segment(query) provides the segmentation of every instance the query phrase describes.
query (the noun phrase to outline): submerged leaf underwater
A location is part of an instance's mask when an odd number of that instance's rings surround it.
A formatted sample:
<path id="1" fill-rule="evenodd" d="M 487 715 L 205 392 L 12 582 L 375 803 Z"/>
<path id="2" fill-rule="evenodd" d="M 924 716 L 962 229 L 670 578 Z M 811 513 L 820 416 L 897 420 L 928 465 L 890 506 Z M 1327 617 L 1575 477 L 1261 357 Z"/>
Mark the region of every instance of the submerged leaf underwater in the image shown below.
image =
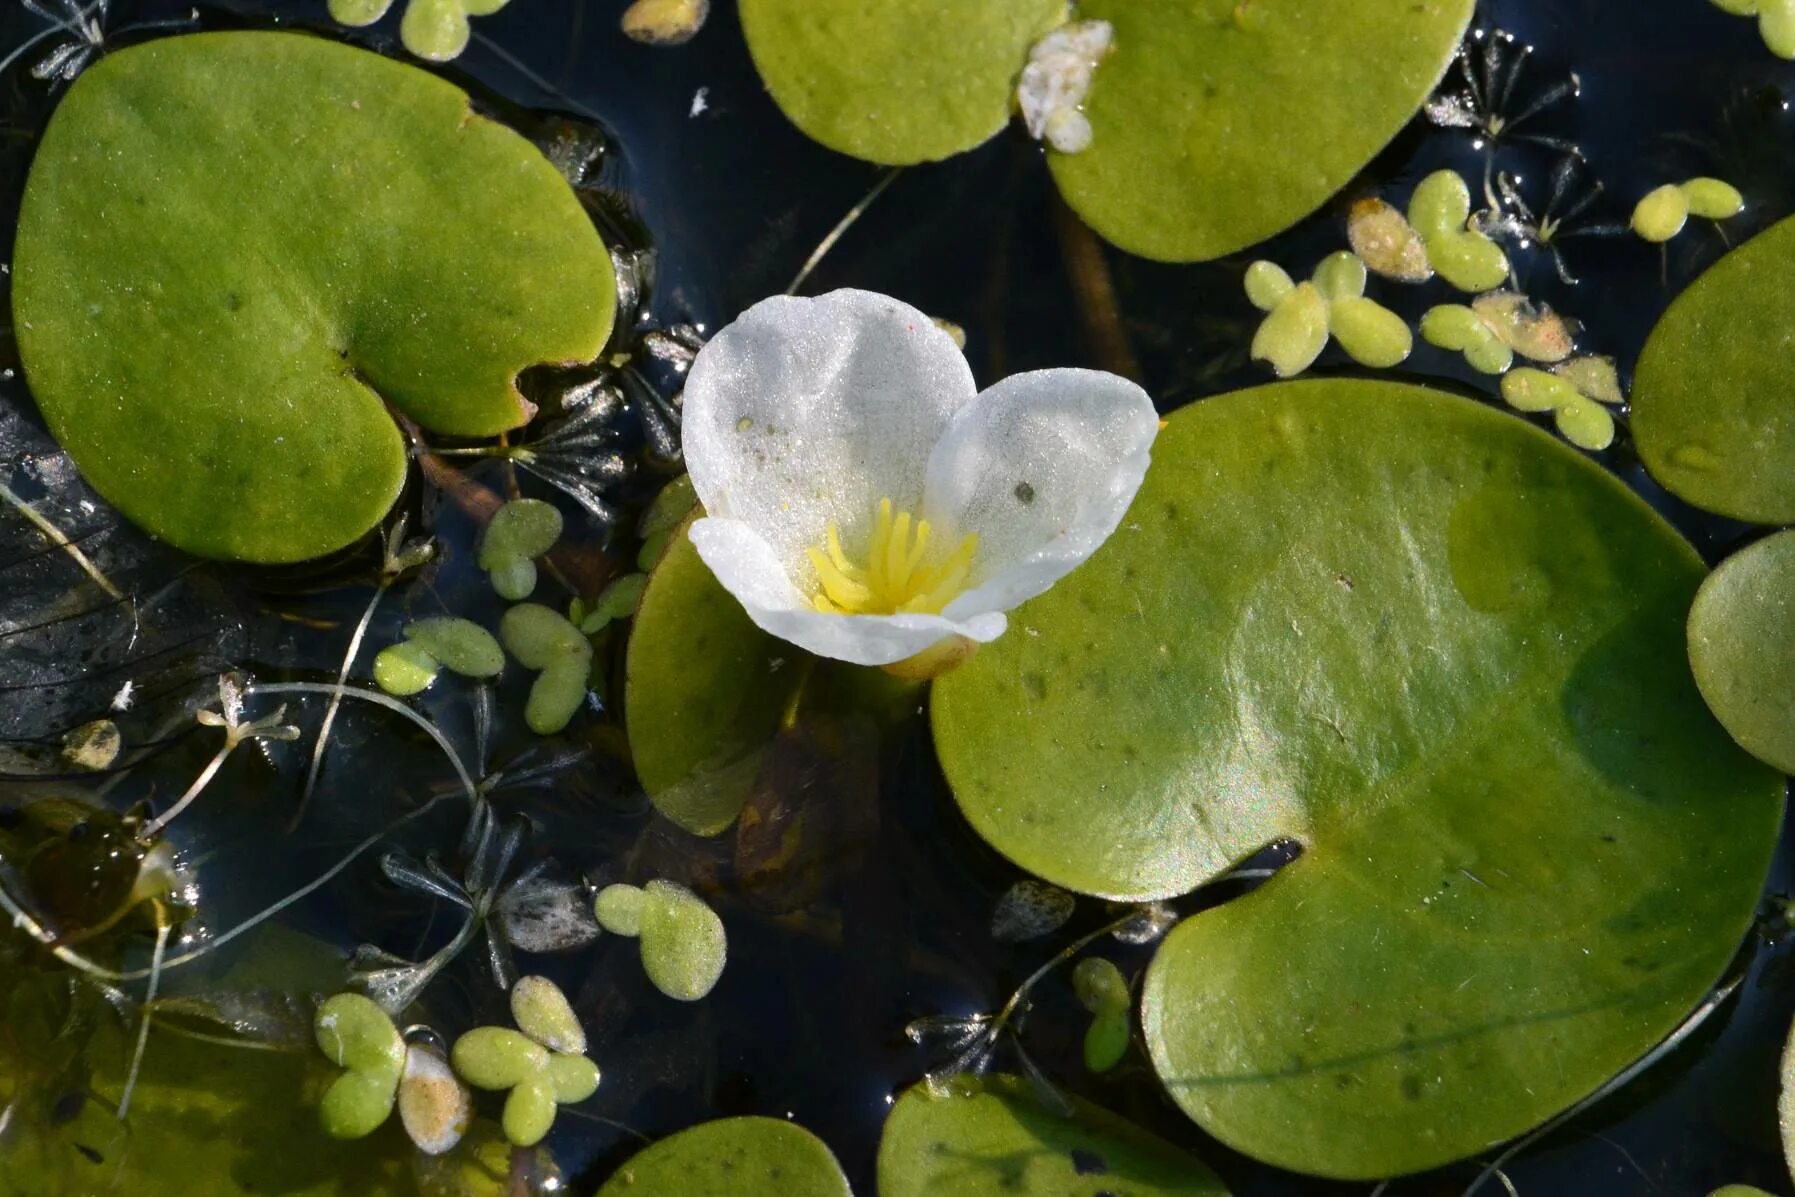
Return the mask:
<path id="1" fill-rule="evenodd" d="M 1256 261 L 1303 280 L 1347 242 L 1353 207 L 1375 197 L 1399 218 L 1422 179 L 1455 170 L 1471 197 L 1464 239 L 1496 238 L 1512 272 L 1512 322 L 1616 362 L 1625 385 L 1668 303 L 1725 253 L 1795 212 L 1795 70 L 1746 22 L 1703 0 L 1483 0 L 1432 101 L 1313 215 L 1268 239 L 1207 263 L 1152 262 L 1101 242 L 1066 204 L 1114 189 L 1085 162 L 1048 166 L 1020 122 L 948 160 L 890 168 L 826 149 L 790 123 L 754 66 L 736 3 L 655 6 L 614 0 L 409 1 L 362 29 L 333 24 L 324 0 L 35 0 L 0 10 L 0 218 L 15 229 L 32 157 L 57 102 L 106 54 L 187 31 L 299 30 L 402 59 L 401 21 L 468 25 L 467 51 L 432 70 L 539 148 L 570 185 L 613 261 L 617 323 L 599 363 L 530 367 L 519 385 L 536 418 L 497 442 L 396 424 L 413 468 L 378 527 L 321 560 L 258 566 L 200 559 L 153 540 L 109 507 L 44 426 L 11 327 L 0 334 L 0 883 L 12 929 L 0 943 L 0 1194 L 519 1193 L 963 1194 L 1704 1194 L 1732 1182 L 1791 1192 L 1778 1124 L 1779 1060 L 1795 1009 L 1795 879 L 1774 776 L 1736 752 L 1702 710 L 1676 653 L 1634 662 L 1620 632 L 1692 599 L 1697 574 L 1766 534 L 1664 490 L 1611 394 L 1534 404 L 1438 342 L 1353 357 L 1323 331 L 1273 359 L 1320 380 L 1293 394 L 1388 406 L 1350 430 L 1338 415 L 1179 419 L 1178 410 L 1273 380 L 1252 346 L 1266 315 L 1241 285 Z M 979 389 L 1028 371 L 1085 366 L 1138 381 L 1167 418 L 1164 458 L 1191 472 L 1142 494 L 1214 502 L 1201 565 L 1144 576 L 1215 585 L 1130 599 L 1129 536 L 1176 541 L 1176 509 L 1137 522 L 935 691 L 913 681 L 815 658 L 756 629 L 684 540 L 694 501 L 680 461 L 680 385 L 705 341 L 760 299 L 842 288 L 885 293 L 955 327 Z M 1366 530 L 1454 489 L 1461 468 L 1513 485 L 1455 525 L 1516 575 L 1450 562 L 1478 611 L 1433 627 L 1402 603 L 1323 626 L 1308 644 L 1217 637 L 1215 689 L 1156 702 L 1152 636 L 1127 618 L 1152 609 L 1200 628 L 1230 594 L 1225 519 L 1319 521 L 1356 509 Z M 1363 864 L 1304 818 L 1337 792 L 1403 793 L 1379 768 L 1464 741 L 1428 722 L 1458 691 L 1434 667 L 1509 668 L 1511 657 L 1475 638 L 1520 611 L 1549 639 L 1598 632 L 1553 709 L 1524 628 L 1506 727 L 1571 726 L 1527 741 L 1545 757 L 1585 754 L 1593 802 L 1580 826 L 1542 792 L 1410 829 L 1394 858 L 1367 817 Z M 1128 862 L 1102 858 L 1102 818 L 1055 829 L 1079 783 L 1126 786 L 1132 748 L 1086 740 L 1136 710 L 1144 739 L 1184 710 L 1219 710 L 1215 743 L 1247 744 L 1286 717 L 1305 750 L 1204 760 L 1208 825 L 1177 839 L 1181 810 L 1157 810 Z M 1509 879 L 1523 908 L 1453 926 L 1510 971 L 1463 981 L 1484 1006 L 1443 985 L 1393 994 L 1402 952 L 1440 949 L 1438 911 L 1405 910 L 1356 947 L 1365 920 L 1280 937 L 1281 900 L 1327 867 L 1366 893 L 1440 867 L 1467 904 Z M 1315 580 L 1266 564 L 1240 618 L 1297 623 L 1446 560 L 1412 543 L 1368 568 Z M 1650 243 L 1624 230 L 1636 202 L 1664 185 L 1717 178 L 1741 192 L 1745 209 Z M 1545 1134 L 1431 1153 L 1400 1112 L 1433 1102 L 1506 1127 L 1536 1069 Z M 1358 431 L 1412 484 L 1377 508 L 1377 463 L 1295 495 L 1323 441 Z M 1618 1026 L 1599 1059 L 1638 1039 L 1647 1065 L 1592 1080 L 1557 986 L 1578 967 L 1576 997 Z M 1323 1092 L 1364 1061 L 1306 1058 L 1277 1035 L 1319 1010 L 1318 1052 L 1361 1046 L 1390 1092 Z M 1471 294 L 1373 276 L 1363 293 L 1407 326 Z M 1426 759 L 1442 793 L 1484 795 L 1526 753 Z M 1092 854 L 1032 878 L 980 835 L 1009 820 L 1028 853 L 1060 833 Z M 1304 0 L 1139 5 L 1202 15 L 1225 40 Z M 1291 1078 L 1326 1076 L 1314 1109 L 1398 1111 L 1381 1130 L 1292 1119 Z M 317 1003 L 354 987 L 363 1052 L 320 1045 Z M 1378 62 L 1278 63 L 1307 104 Z M 1208 986 L 1213 1018 L 1171 1034 L 1159 1014 L 1171 985 Z M 1241 1025 L 1240 1077 L 1160 1077 L 1166 1058 L 1207 1061 Z M 1424 384 L 1483 406 L 1454 417 L 1344 378 Z M 1735 825 L 1678 834 L 1690 791 L 1725 787 Z M 1302 468 L 1237 441 L 1206 464 L 1190 430 L 1253 426 Z M 1639 574 L 1640 621 L 1548 609 L 1547 595 L 1613 604 Z M 1129 688 L 1119 699 L 1022 668 L 1058 654 L 1096 663 L 1083 682 Z M 958 724 L 984 691 L 1010 705 L 995 747 Z M 1242 196 L 1309 169 L 1268 143 Z M 1213 1112 L 1204 1082 L 1269 1094 L 1261 1113 Z M 1552 933 L 1561 906 L 1609 920 L 1590 943 Z M 1689 959 L 1609 962 L 1664 930 Z M 1438 1054 L 1452 1054 L 1452 1087 L 1394 1065 Z M 1528 966 L 1529 939 L 1597 960 Z M 1386 1182 L 1352 1163 L 1362 1157 L 1430 1167 Z M 480 1083 L 445 1066 L 469 1031 Z M 1182 669 L 1210 647 L 1196 635 L 1162 652 Z M 1257 932 L 1199 956 L 1204 927 Z M 1117 642 L 1139 673 L 1100 675 Z M 1621 867 L 1656 860 L 1677 891 Z M 1505 420 L 1487 455 L 1470 436 Z M 1522 1034 L 1499 1020 L 1549 1010 Z M 1756 916 L 1742 905 L 1769 862 Z M 1761 448 L 1741 425 L 1725 451 Z"/>

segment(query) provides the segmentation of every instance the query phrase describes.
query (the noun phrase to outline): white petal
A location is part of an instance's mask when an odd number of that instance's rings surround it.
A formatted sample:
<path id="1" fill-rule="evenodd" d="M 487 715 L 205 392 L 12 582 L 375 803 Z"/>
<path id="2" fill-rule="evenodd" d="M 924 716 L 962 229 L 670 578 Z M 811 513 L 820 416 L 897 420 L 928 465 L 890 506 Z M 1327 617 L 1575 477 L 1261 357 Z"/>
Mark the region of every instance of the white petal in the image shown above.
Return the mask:
<path id="1" fill-rule="evenodd" d="M 933 615 L 837 615 L 818 612 L 788 578 L 773 547 L 745 521 L 711 517 L 695 521 L 689 534 L 702 559 L 760 629 L 817 655 L 864 665 L 884 665 L 904 660 L 955 634 L 983 643 L 998 638 L 1008 623 L 1002 613 L 986 613 L 961 621 Z"/>
<path id="2" fill-rule="evenodd" d="M 879 499 L 889 496 L 900 509 L 915 509 L 920 502 L 929 453 L 955 413 L 973 401 L 977 389 L 966 360 L 951 338 L 919 310 L 886 296 L 841 289 L 816 298 L 775 297 L 756 304 L 716 335 L 697 356 L 685 385 L 682 422 L 685 459 L 697 496 L 711 516 L 744 520 L 771 545 L 776 556 L 801 584 L 812 577 L 803 549 L 821 545 L 828 521 L 837 522 L 847 543 L 859 543 L 870 528 Z"/>
<path id="3" fill-rule="evenodd" d="M 1042 592 L 1089 557 L 1115 530 L 1144 478 L 1159 419 L 1143 389 L 1115 375 L 1088 370 L 1054 369 L 1013 376 L 987 390 L 955 418 L 930 459 L 924 506 L 930 520 L 980 537 L 968 589 L 943 611 L 950 619 L 1008 609 Z"/>

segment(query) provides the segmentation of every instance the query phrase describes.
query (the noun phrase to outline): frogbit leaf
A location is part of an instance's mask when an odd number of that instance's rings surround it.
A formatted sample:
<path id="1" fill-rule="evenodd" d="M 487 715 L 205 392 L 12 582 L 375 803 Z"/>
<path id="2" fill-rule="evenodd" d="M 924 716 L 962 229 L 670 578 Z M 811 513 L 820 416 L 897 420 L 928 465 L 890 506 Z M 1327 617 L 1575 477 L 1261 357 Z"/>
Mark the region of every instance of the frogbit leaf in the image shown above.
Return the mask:
<path id="1" fill-rule="evenodd" d="M 681 1197 L 852 1197 L 846 1178 L 829 1148 L 814 1135 L 793 1123 L 766 1117 L 738 1117 L 704 1123 L 654 1143 L 626 1161 L 598 1192 L 597 1197 L 646 1197 L 650 1194 L 677 1194 Z"/>
<path id="2" fill-rule="evenodd" d="M 1654 478 L 1679 497 L 1702 508 L 1741 520 L 1780 524 L 1795 522 L 1795 386 L 1791 383 L 1785 341 L 1795 316 L 1795 219 L 1784 220 L 1721 258 L 1672 303 L 1648 338 L 1634 373 L 1632 431 L 1642 459 Z"/>
<path id="3" fill-rule="evenodd" d="M 586 362 L 601 350 L 614 318 L 614 279 L 608 254 L 573 193 L 541 153 L 514 132 L 469 112 L 467 94 L 430 74 L 371 53 L 297 33 L 229 32 L 161 38 L 106 55 L 82 75 L 54 113 L 29 173 L 13 263 L 15 325 L 30 387 L 51 429 L 95 488 L 136 524 L 192 553 L 260 562 L 298 562 L 345 546 L 375 526 L 399 494 L 407 451 L 386 403 L 433 431 L 474 438 L 521 426 L 532 412 L 514 385 L 518 371 L 541 362 Z"/>
<path id="4" fill-rule="evenodd" d="M 1171 417 L 1123 530 L 1066 583 L 1017 612 L 1038 635 L 998 642 L 933 689 L 934 734 L 948 781 L 973 828 L 1021 867 L 1064 887 L 1115 899 L 1177 894 L 1219 877 L 1270 842 L 1296 838 L 1304 853 L 1251 893 L 1188 918 L 1163 941 L 1142 990 L 1143 1037 L 1166 1089 L 1206 1130 L 1238 1149 L 1286 1168 L 1338 1177 L 1376 1178 L 1433 1167 L 1518 1134 L 1573 1104 L 1669 1033 L 1721 973 L 1750 923 L 1775 842 L 1782 804 L 1781 780 L 1731 745 L 1705 710 L 1680 650 L 1685 615 L 1704 570 L 1695 552 L 1616 479 L 1528 424 L 1470 401 L 1397 384 L 1335 380 L 1279 384 L 1207 400 Z M 1553 1069 L 1491 1069 L 1491 1059 L 1536 1059 L 1549 1051 Z"/>
<path id="5" fill-rule="evenodd" d="M 1696 681 L 1710 708 L 1735 740 L 1753 755 L 1785 773 L 1795 773 L 1795 531 L 1783 531 L 1755 543 L 1726 560 L 1702 585 L 1691 608 L 1688 625 L 1688 650 Z"/>

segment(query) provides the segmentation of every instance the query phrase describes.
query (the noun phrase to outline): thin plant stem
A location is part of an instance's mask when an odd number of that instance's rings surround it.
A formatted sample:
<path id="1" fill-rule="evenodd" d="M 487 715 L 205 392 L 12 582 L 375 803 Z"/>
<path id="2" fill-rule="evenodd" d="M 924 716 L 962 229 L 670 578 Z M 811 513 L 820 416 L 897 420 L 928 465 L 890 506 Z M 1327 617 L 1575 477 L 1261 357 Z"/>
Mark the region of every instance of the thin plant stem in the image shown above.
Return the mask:
<path id="1" fill-rule="evenodd" d="M 1054 226 L 1069 282 L 1078 298 L 1079 316 L 1091 348 L 1101 366 L 1108 371 L 1138 383 L 1143 375 L 1125 326 L 1105 250 L 1093 232 L 1056 193 L 1053 203 Z"/>
<path id="2" fill-rule="evenodd" d="M 297 808 L 288 825 L 288 833 L 295 831 L 303 820 L 316 786 L 331 732 L 341 704 L 345 685 L 366 633 L 381 601 L 392 583 L 392 577 L 383 577 L 355 628 L 347 648 L 318 733 Z"/>
<path id="3" fill-rule="evenodd" d="M 73 541 L 48 519 L 4 484 L 0 482 L 0 497 L 15 508 L 47 538 L 64 552 L 113 600 L 128 601 L 126 596 Z"/>
<path id="4" fill-rule="evenodd" d="M 159 917 L 156 942 L 152 957 L 146 994 L 141 1009 L 131 1064 L 117 1109 L 117 1117 L 120 1122 L 125 1120 L 147 1046 L 148 1034 L 153 1016 L 153 1005 L 156 999 L 162 972 L 164 955 L 171 925 L 166 917 Z"/>
<path id="5" fill-rule="evenodd" d="M 903 167 L 895 167 L 888 170 L 866 195 L 850 209 L 819 243 L 804 263 L 783 294 L 791 296 L 797 293 L 824 258 L 902 172 Z"/>
<path id="6" fill-rule="evenodd" d="M 455 770 L 471 806 L 479 802 L 479 793 L 475 782 L 452 745 L 436 726 L 412 708 L 381 692 L 354 685 L 329 685 L 321 683 L 252 683 L 244 691 L 246 697 L 253 694 L 322 694 L 337 695 L 377 704 L 403 716 L 422 728 L 440 748 Z"/>
<path id="7" fill-rule="evenodd" d="M 145 840 L 153 840 L 189 806 L 210 782 L 241 741 L 227 730 L 225 742 L 182 795 L 168 810 L 144 826 L 139 834 Z"/>

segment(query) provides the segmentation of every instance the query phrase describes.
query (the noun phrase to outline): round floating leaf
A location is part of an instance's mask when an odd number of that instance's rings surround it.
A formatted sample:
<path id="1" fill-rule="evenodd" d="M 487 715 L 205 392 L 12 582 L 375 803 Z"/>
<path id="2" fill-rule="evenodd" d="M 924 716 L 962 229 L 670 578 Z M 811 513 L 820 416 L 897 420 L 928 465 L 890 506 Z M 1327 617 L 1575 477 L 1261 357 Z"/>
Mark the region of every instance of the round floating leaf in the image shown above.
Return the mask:
<path id="1" fill-rule="evenodd" d="M 677 1194 L 681 1197 L 852 1197 L 846 1178 L 829 1148 L 813 1134 L 789 1122 L 763 1117 L 737 1117 L 705 1123 L 661 1140 L 629 1159 L 598 1192 L 597 1197 L 646 1197 L 651 1194 Z"/>
<path id="2" fill-rule="evenodd" d="M 1165 261 L 1204 260 L 1224 256 L 1266 239 L 1316 210 L 1375 156 L 1415 113 L 1442 76 L 1469 21 L 1473 0 L 1353 0 L 1304 0 L 1243 4 L 1233 0 L 1084 0 L 1078 16 L 1112 22 L 1115 48 L 1097 68 L 1085 110 L 1094 132 L 1090 147 L 1075 155 L 1048 155 L 1066 201 L 1100 234 L 1130 252 Z"/>
<path id="3" fill-rule="evenodd" d="M 780 109 L 808 136 L 832 149 L 878 163 L 901 165 L 941 159 L 976 147 L 998 133 L 1010 120 L 1015 86 L 1033 43 L 1065 19 L 1065 0 L 883 0 L 870 4 L 820 4 L 815 0 L 741 0 L 740 17 L 755 66 Z"/>
<path id="4" fill-rule="evenodd" d="M 879 1197 L 1005 1197 L 1012 1194 L 1050 1194 L 1057 1197 L 1225 1197 L 1227 1190 L 1204 1164 L 1121 1118 L 1079 1099 L 1073 1099 L 1070 1118 L 1040 1107 L 1021 1078 L 1000 1075 L 956 1080 L 952 1094 L 936 1097 L 920 1084 L 902 1094 L 886 1120 L 878 1155 Z"/>
<path id="5" fill-rule="evenodd" d="M 1789 375 L 1786 339 L 1795 319 L 1795 218 L 1781 222 L 1720 259 L 1671 305 L 1650 336 L 1634 373 L 1632 430 L 1642 458 L 1653 476 L 1675 494 L 1704 509 L 1745 520 L 1767 523 L 1795 523 L 1795 383 Z"/>
<path id="6" fill-rule="evenodd" d="M 522 137 L 469 111 L 467 95 L 444 81 L 393 60 L 317 38 L 287 33 L 235 32 L 162 38 L 107 55 L 86 71 L 54 112 L 30 172 L 13 260 L 15 327 L 30 386 L 51 429 L 95 487 L 133 521 L 189 552 L 270 563 L 314 558 L 351 542 L 378 523 L 400 491 L 408 458 L 387 403 L 437 432 L 479 438 L 522 425 L 531 414 L 513 379 L 535 363 L 588 361 L 600 351 L 613 321 L 614 281 L 604 245 L 556 169 Z"/>
<path id="7" fill-rule="evenodd" d="M 763 633 L 703 563 L 682 526 L 652 574 L 638 605 L 628 646 L 625 708 L 629 740 L 638 777 L 659 811 L 678 826 L 696 835 L 718 835 L 733 822 L 750 795 L 765 751 L 776 730 L 802 654 Z"/>
<path id="8" fill-rule="evenodd" d="M 1795 773 L 1795 531 L 1784 531 L 1754 544 L 1725 561 L 1701 586 L 1690 613 L 1688 627 L 1689 656 L 1703 697 L 1733 738 L 1756 757 L 1787 773 Z"/>
<path id="9" fill-rule="evenodd" d="M 682 886 L 662 880 L 652 880 L 645 885 L 639 915 L 639 933 L 643 965 L 651 982 L 664 994 L 679 1001 L 696 1001 L 707 995 L 721 977 L 727 959 L 726 931 L 720 919 L 703 900 Z"/>
<path id="10" fill-rule="evenodd" d="M 1693 550 L 1613 477 L 1527 423 L 1471 402 L 1404 385 L 1340 380 L 1266 387 L 1199 403 L 1172 418 L 1125 526 L 1082 570 L 1013 616 L 1036 635 L 1004 637 L 935 687 L 934 723 L 944 769 L 972 825 L 1020 865 L 1061 885 L 1106 896 L 1140 898 L 1185 892 L 1279 838 L 1301 841 L 1304 854 L 1254 893 L 1187 920 L 1164 943 L 1143 990 L 1144 1037 L 1167 1089 L 1211 1133 L 1243 1151 L 1301 1171 L 1374 1178 L 1442 1164 L 1523 1131 L 1579 1099 L 1667 1034 L 1719 975 L 1753 915 L 1780 819 L 1781 781 L 1733 747 L 1703 707 L 1680 648 L 1684 618 L 1703 571 Z"/>

